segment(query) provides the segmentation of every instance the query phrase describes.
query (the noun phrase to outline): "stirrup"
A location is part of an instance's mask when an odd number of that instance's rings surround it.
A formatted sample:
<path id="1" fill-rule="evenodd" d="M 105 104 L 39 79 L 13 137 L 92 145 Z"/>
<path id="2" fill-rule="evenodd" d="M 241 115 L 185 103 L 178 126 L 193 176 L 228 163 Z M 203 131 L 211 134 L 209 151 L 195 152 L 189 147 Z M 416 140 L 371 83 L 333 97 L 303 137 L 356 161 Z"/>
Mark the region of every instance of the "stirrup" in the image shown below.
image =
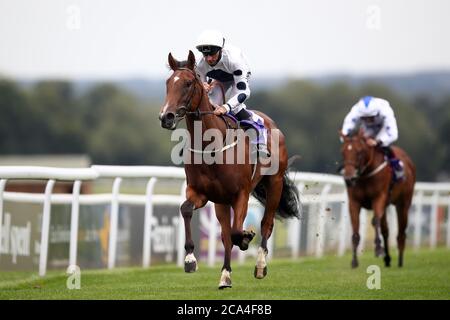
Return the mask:
<path id="1" fill-rule="evenodd" d="M 258 144 L 257 150 L 258 154 L 259 157 L 264 158 L 270 158 L 271 155 L 267 148 L 267 145 L 265 144 Z"/>
<path id="2" fill-rule="evenodd" d="M 405 174 L 404 170 L 398 171 L 400 170 L 393 170 L 395 171 L 394 173 L 396 181 L 401 181 L 405 178 Z"/>

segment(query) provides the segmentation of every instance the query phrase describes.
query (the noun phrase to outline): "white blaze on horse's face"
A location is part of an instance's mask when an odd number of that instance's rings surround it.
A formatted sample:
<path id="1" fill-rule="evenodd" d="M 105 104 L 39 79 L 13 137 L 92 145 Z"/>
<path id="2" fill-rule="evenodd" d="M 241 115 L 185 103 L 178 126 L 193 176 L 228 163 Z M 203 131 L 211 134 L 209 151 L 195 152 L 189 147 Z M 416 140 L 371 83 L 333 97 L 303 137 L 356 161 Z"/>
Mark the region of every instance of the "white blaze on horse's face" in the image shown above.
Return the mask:
<path id="1" fill-rule="evenodd" d="M 163 107 L 161 113 L 160 114 L 160 118 L 162 114 L 163 115 L 167 112 L 168 104 L 166 103 Z"/>
<path id="2" fill-rule="evenodd" d="M 174 83 L 180 79 L 180 77 L 176 76 L 174 78 Z"/>
<path id="3" fill-rule="evenodd" d="M 348 144 L 347 150 L 349 150 L 349 151 L 353 149 L 351 148 L 353 148 L 351 144 L 349 146 Z"/>

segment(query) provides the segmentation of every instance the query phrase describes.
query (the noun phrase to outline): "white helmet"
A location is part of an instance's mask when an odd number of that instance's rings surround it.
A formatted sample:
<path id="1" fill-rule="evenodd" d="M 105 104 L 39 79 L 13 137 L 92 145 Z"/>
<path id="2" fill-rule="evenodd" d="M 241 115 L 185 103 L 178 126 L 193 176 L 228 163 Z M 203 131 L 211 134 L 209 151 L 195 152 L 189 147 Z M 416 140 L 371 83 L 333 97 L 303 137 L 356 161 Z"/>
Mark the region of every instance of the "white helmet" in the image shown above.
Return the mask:
<path id="1" fill-rule="evenodd" d="M 196 44 L 196 48 L 201 52 L 205 54 L 213 54 L 223 48 L 225 40 L 223 36 L 220 31 L 214 30 L 204 30 L 200 35 L 197 40 Z"/>
<path id="2" fill-rule="evenodd" d="M 377 99 L 371 96 L 366 96 L 362 98 L 361 98 L 357 105 L 357 109 L 360 117 L 371 117 L 376 116 L 379 112 L 378 104 L 377 103 Z"/>

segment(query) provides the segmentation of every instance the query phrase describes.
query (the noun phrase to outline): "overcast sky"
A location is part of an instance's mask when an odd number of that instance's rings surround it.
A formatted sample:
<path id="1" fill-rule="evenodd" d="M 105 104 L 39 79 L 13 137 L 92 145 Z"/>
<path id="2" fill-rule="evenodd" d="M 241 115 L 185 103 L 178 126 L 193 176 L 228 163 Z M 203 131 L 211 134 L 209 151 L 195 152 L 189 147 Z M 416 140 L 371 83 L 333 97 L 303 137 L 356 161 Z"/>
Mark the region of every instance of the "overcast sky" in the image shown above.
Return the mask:
<path id="1" fill-rule="evenodd" d="M 263 0 L 255 1 L 233 0 L 221 1 L 169 0 L 70 0 L 0 0 L 0 73 L 10 77 L 31 78 L 47 77 L 86 78 L 158 77 L 167 75 L 166 62 L 170 50 L 179 59 L 187 58 L 188 49 L 193 49 L 198 34 L 205 28 L 221 29 L 228 41 L 242 48 L 250 62 L 253 76 L 301 77 L 339 73 L 357 74 L 392 73 L 408 73 L 426 70 L 450 70 L 450 0 L 302 0 Z"/>

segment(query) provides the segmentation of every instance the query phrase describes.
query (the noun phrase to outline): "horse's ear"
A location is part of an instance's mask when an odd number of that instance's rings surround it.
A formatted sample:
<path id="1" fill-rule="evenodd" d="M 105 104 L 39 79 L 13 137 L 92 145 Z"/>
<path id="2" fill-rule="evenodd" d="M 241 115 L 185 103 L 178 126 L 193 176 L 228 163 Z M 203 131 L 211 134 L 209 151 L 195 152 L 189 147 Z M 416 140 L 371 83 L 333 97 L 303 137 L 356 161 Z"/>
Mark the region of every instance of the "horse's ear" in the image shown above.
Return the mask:
<path id="1" fill-rule="evenodd" d="M 187 68 L 192 69 L 190 70 L 194 70 L 195 64 L 195 56 L 194 54 L 190 49 L 189 52 L 187 63 Z"/>
<path id="2" fill-rule="evenodd" d="M 178 64 L 177 60 L 173 57 L 171 53 L 169 53 L 168 58 L 168 62 L 171 69 L 175 71 L 176 70 L 178 69 Z"/>

